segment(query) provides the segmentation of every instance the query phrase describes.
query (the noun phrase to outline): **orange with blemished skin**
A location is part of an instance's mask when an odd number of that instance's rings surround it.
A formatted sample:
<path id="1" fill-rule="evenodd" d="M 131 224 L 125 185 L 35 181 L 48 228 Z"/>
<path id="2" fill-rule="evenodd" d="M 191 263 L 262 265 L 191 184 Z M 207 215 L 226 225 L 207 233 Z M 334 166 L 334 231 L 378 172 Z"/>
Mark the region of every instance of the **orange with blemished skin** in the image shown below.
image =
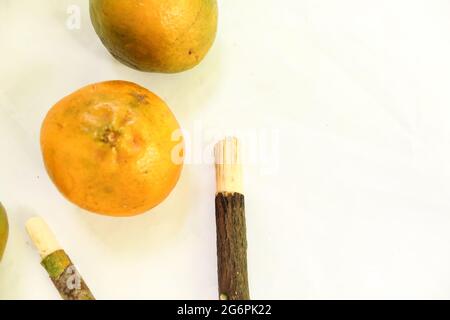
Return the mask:
<path id="1" fill-rule="evenodd" d="M 192 68 L 201 62 L 208 52 L 215 40 L 218 24 L 218 7 L 217 0 L 90 0 L 90 16 L 95 30 L 102 42 L 112 55 L 124 64 L 142 71 L 173 73 L 184 71 Z"/>
<path id="2" fill-rule="evenodd" d="M 121 81 L 110 81 L 87 86 L 64 98 L 51 109 L 44 120 L 41 131 L 41 147 L 46 168 L 52 180 L 63 195 L 78 206 L 89 211 L 110 216 L 133 216 L 147 211 L 162 202 L 170 193 L 178 181 L 183 165 L 184 144 L 178 122 L 166 104 L 158 97 L 144 88 L 133 83 Z"/>

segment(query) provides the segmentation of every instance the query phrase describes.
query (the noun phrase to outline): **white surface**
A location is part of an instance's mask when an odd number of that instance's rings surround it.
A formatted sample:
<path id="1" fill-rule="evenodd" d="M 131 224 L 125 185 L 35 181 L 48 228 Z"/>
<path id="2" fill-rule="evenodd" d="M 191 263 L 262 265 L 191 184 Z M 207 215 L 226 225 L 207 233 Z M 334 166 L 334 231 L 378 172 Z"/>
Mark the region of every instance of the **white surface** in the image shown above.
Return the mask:
<path id="1" fill-rule="evenodd" d="M 151 213 L 130 219 L 112 219 L 85 213 L 64 200 L 49 180 L 42 164 L 38 141 L 40 124 L 48 109 L 59 99 L 86 84 L 111 79 L 131 80 L 145 86 L 166 100 L 186 130 L 202 129 L 193 140 L 198 151 L 216 141 L 210 135 L 216 130 L 244 129 L 262 136 L 265 130 L 278 130 L 279 142 L 266 151 L 260 143 L 257 148 L 279 159 L 279 171 L 261 170 L 271 163 L 266 157 L 246 167 L 246 177 L 250 279 L 252 298 L 450 298 L 450 40 L 450 3 L 446 0 L 384 0 L 374 1 L 294 0 L 220 0 L 220 29 L 216 44 L 205 61 L 192 71 L 176 75 L 145 74 L 132 70 L 114 61 L 100 43 L 90 24 L 86 0 L 1 0 L 0 7 L 0 198 L 10 212 L 11 235 L 5 258 L 0 267 L 0 299 L 58 298 L 24 229 L 26 218 L 38 214 L 45 218 L 73 259 L 98 298 L 177 299 L 216 299 L 216 277 L 213 166 L 194 159 L 185 169 L 179 184 L 169 199 Z M 81 5 L 81 30 L 69 30 L 66 26 L 68 4 Z"/>

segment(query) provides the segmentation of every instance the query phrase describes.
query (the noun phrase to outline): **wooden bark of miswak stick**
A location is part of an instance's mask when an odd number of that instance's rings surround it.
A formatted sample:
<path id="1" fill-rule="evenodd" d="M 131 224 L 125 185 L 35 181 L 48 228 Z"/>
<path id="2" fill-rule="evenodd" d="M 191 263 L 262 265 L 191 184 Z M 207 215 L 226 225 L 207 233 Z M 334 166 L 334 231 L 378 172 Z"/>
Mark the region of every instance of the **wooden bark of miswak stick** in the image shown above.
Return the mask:
<path id="1" fill-rule="evenodd" d="M 215 148 L 217 193 L 215 198 L 217 238 L 218 277 L 219 283 L 219 298 L 222 300 L 250 300 L 247 265 L 247 242 L 246 231 L 245 208 L 242 179 L 242 168 L 240 156 L 239 143 L 236 138 L 227 138 L 217 144 Z"/>
<path id="2" fill-rule="evenodd" d="M 41 264 L 46 270 L 59 293 L 64 300 L 95 300 L 95 298 L 71 261 L 69 257 L 61 247 L 50 229 L 43 219 L 37 217 L 29 219 L 26 225 L 27 230 L 40 255 L 42 260 Z"/>

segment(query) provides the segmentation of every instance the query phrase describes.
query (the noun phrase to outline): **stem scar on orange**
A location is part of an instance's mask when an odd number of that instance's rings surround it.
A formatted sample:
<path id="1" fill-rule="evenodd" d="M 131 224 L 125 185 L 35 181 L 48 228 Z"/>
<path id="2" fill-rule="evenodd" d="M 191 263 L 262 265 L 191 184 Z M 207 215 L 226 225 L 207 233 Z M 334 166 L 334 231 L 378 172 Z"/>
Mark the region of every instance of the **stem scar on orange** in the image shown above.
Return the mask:
<path id="1" fill-rule="evenodd" d="M 59 190 L 67 199 L 84 209 L 96 213 L 113 216 L 131 216 L 143 213 L 156 206 L 168 196 L 177 183 L 183 166 L 184 144 L 179 124 L 167 105 L 158 97 L 146 89 L 133 83 L 121 81 L 110 81 L 87 86 L 62 99 L 48 113 L 41 128 L 41 147 L 44 161 L 48 174 Z"/>

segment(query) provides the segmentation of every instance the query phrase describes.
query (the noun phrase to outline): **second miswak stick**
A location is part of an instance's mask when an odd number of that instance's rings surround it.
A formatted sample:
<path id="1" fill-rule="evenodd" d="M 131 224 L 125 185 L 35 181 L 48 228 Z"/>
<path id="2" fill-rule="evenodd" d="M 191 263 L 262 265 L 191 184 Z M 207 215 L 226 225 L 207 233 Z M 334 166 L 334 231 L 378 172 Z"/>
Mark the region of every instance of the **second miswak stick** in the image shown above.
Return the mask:
<path id="1" fill-rule="evenodd" d="M 59 293 L 64 300 L 95 300 L 90 290 L 80 275 L 67 254 L 61 247 L 50 229 L 43 219 L 38 217 L 33 217 L 26 224 L 26 228 L 33 242 L 38 250 L 42 260 L 41 264 L 46 270 Z"/>

